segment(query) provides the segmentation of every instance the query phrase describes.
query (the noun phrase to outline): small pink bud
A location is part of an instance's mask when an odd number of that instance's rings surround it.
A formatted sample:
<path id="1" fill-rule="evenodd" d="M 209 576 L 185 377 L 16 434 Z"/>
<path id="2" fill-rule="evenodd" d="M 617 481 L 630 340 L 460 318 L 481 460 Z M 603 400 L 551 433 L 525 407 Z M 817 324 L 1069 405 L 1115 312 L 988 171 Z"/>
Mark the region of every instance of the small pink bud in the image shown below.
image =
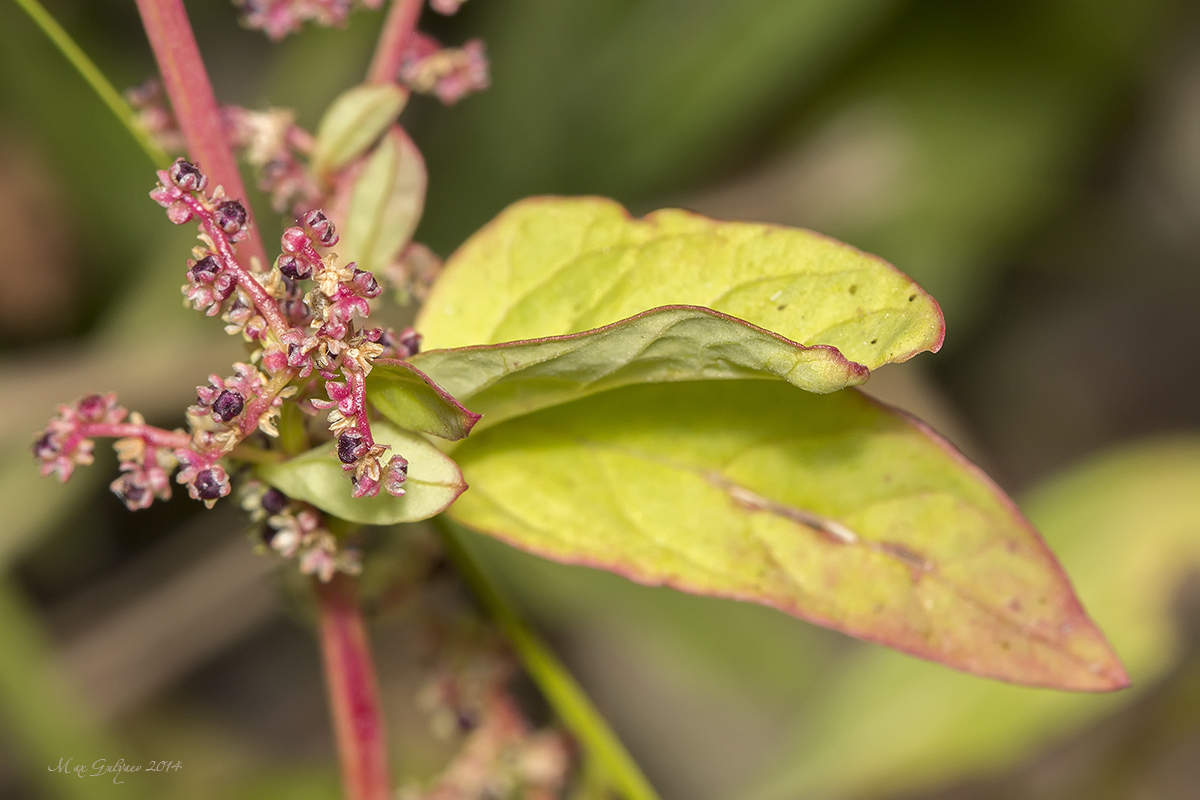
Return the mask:
<path id="1" fill-rule="evenodd" d="M 304 248 L 310 244 L 309 236 L 302 228 L 293 226 L 286 229 L 282 235 L 281 240 L 281 245 L 284 252 L 291 254 L 300 253 Z"/>
<path id="2" fill-rule="evenodd" d="M 378 297 L 382 290 L 379 283 L 371 272 L 355 269 L 353 275 L 352 281 L 356 289 L 361 296 L 368 298 L 373 298 Z"/>
<path id="3" fill-rule="evenodd" d="M 183 224 L 192 219 L 193 214 L 191 208 L 185 203 L 181 201 L 174 201 L 167 208 L 167 216 L 170 222 L 177 225 Z"/>
<path id="4" fill-rule="evenodd" d="M 399 335 L 397 341 L 397 349 L 402 358 L 408 358 L 419 353 L 422 336 L 413 327 L 406 327 Z"/>

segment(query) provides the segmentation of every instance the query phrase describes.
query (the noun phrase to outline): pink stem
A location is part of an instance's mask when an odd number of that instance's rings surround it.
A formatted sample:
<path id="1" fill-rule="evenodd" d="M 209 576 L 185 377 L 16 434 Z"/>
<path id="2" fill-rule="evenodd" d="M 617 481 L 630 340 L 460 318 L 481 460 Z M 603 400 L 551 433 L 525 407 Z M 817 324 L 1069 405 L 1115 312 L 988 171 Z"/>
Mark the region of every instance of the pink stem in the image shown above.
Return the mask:
<path id="1" fill-rule="evenodd" d="M 185 433 L 170 431 L 143 424 L 125 423 L 87 423 L 79 426 L 79 435 L 83 438 L 99 437 L 116 438 L 139 437 L 154 447 L 183 448 L 191 446 L 191 436 Z"/>
<path id="2" fill-rule="evenodd" d="M 375 443 L 373 438 L 367 413 L 367 402 L 365 388 L 365 376 L 359 371 L 343 367 L 343 371 L 353 394 L 359 431 L 362 435 L 368 447 L 373 447 Z"/>
<path id="3" fill-rule="evenodd" d="M 191 157 L 215 183 L 224 187 L 228 196 L 246 201 L 246 191 L 232 151 L 229 146 L 221 115 L 182 0 L 136 0 L 138 8 L 167 92 Z M 262 240 L 255 227 L 250 229 L 247 244 L 250 257 L 259 259 L 264 265 L 268 264 Z"/>
<path id="4" fill-rule="evenodd" d="M 379 692 L 370 645 L 364 620 L 358 603 L 356 581 L 348 575 L 338 573 L 327 583 L 315 582 L 319 613 L 319 629 L 328 692 L 341 765 L 346 800 L 388 800 L 392 796 L 384 720 L 380 708 Z"/>
<path id="5" fill-rule="evenodd" d="M 235 274 L 239 287 L 249 294 L 256 309 L 263 316 L 274 333 L 280 337 L 289 330 L 290 326 L 275 301 L 249 271 L 239 263 L 226 235 L 214 222 L 210 213 L 197 201 L 190 196 L 182 199 L 201 222 L 205 232 L 216 247 L 225 267 Z"/>
<path id="6" fill-rule="evenodd" d="M 399 72 L 408 40 L 415 28 L 425 0 L 394 0 L 386 20 L 368 72 L 368 83 L 390 83 L 395 81 Z"/>

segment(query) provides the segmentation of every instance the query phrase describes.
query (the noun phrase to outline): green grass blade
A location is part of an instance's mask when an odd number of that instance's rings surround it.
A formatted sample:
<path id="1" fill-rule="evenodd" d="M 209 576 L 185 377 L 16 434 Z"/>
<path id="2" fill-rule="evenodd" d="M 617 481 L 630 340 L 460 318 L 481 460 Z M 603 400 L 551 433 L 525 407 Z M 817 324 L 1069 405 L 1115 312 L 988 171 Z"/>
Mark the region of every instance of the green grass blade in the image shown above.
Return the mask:
<path id="1" fill-rule="evenodd" d="M 168 153 L 160 147 L 140 125 L 134 111 L 98 68 L 46 9 L 36 0 L 14 0 L 21 7 L 63 54 L 139 144 L 150 159 L 157 167 L 165 169 L 172 161 Z"/>

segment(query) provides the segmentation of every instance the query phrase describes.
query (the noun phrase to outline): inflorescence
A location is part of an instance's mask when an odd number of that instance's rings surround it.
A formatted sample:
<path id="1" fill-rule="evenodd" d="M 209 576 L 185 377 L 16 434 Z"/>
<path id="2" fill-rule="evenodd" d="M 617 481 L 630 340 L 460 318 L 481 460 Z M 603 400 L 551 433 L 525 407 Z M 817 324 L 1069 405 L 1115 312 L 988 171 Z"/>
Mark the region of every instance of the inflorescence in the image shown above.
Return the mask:
<path id="1" fill-rule="evenodd" d="M 90 395 L 63 407 L 32 445 L 43 474 L 68 480 L 76 465 L 92 463 L 95 437 L 114 437 L 122 475 L 111 484 L 112 491 L 133 511 L 171 496 L 170 475 L 209 507 L 232 491 L 227 464 L 251 436 L 277 437 L 282 403 L 291 398 L 308 414 L 327 409 L 332 451 L 350 477 L 353 497 L 375 496 L 381 488 L 395 496 L 403 496 L 409 462 L 374 440 L 367 411 L 366 378 L 378 357 L 408 358 L 418 350 L 419 336 L 410 328 L 399 334 L 387 328 L 360 328 L 356 321 L 369 317 L 371 301 L 383 291 L 374 276 L 350 263 L 342 266 L 328 249 L 339 242 L 334 225 L 320 210 L 312 210 L 282 234 L 281 255 L 268 270 L 257 263 L 246 266 L 237 259 L 236 244 L 246 236 L 250 217 L 241 201 L 226 197 L 221 186 L 207 192 L 208 179 L 197 166 L 181 158 L 158 174 L 159 184 L 150 194 L 174 224 L 198 223 L 200 245 L 194 248 L 182 289 L 188 305 L 210 316 L 221 315 L 227 333 L 240 334 L 252 349 L 248 363 L 234 363 L 232 376 L 211 375 L 186 413 L 188 431 L 157 428 L 118 405 L 114 395 Z M 271 491 L 274 507 L 268 509 L 272 548 L 286 556 L 299 556 L 302 570 L 329 579 L 335 569 L 355 571 L 354 554 L 339 553 L 317 510 Z"/>

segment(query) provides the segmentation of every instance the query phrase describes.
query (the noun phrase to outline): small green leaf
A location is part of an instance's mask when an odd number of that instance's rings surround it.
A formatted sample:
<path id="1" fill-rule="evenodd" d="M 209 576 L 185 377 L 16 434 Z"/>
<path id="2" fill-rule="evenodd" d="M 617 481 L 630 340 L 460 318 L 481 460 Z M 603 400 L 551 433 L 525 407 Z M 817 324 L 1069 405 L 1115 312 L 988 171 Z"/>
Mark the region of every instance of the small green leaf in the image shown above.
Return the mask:
<path id="1" fill-rule="evenodd" d="M 484 413 L 488 427 L 509 418 L 616 387 L 638 383 L 675 382 L 706 379 L 779 378 L 808 391 L 826 393 L 864 382 L 870 374 L 866 368 L 851 362 L 830 346 L 805 347 L 736 319 L 705 308 L 679 306 L 654 309 L 612 325 L 579 334 L 501 344 L 423 352 L 411 359 L 446 391 Z M 371 392 L 373 373 L 367 384 Z"/>
<path id="2" fill-rule="evenodd" d="M 1009 499 L 977 469 L 925 426 L 852 390 L 821 396 L 765 380 L 631 386 L 513 419 L 467 439 L 455 454 L 473 489 L 447 512 L 457 521 L 546 558 L 608 569 L 642 583 L 763 603 L 799 617 L 967 671 L 1025 684 L 1098 691 L 1125 686 L 1125 674 L 1103 637 L 1086 616 L 1052 554 Z"/>
<path id="3" fill-rule="evenodd" d="M 423 207 L 426 184 L 425 166 L 420 153 L 406 134 L 398 127 L 393 127 L 368 159 L 355 179 L 347 217 L 342 229 L 338 251 L 343 261 L 356 261 L 360 270 L 375 271 L 387 267 L 411 239 L 419 221 Z"/>
<path id="4" fill-rule="evenodd" d="M 397 85 L 390 84 L 363 84 L 349 89 L 336 98 L 322 118 L 318 126 L 312 160 L 313 170 L 320 174 L 339 169 L 361 154 L 383 134 L 398 116 L 406 103 L 408 94 Z"/>
<path id="5" fill-rule="evenodd" d="M 937 303 L 907 277 L 882 260 L 810 231 L 750 223 L 723 223 L 680 210 L 659 210 L 640 220 L 631 218 L 619 204 L 602 198 L 533 198 L 513 205 L 473 236 L 450 259 L 416 322 L 428 348 L 446 348 L 573 333 L 606 325 L 660 305 L 707 306 L 807 345 L 834 345 L 849 359 L 870 369 L 940 347 L 944 327 Z"/>
<path id="6" fill-rule="evenodd" d="M 367 380 L 367 397 L 370 403 L 386 417 L 401 428 L 420 432 L 451 440 L 463 439 L 481 416 L 467 409 L 449 393 L 422 372 L 406 362 L 383 363 L 376 361 Z"/>
<path id="7" fill-rule="evenodd" d="M 404 456 L 409 462 L 406 495 L 394 497 L 383 492 L 372 498 L 353 498 L 350 477 L 343 471 L 330 443 L 319 446 L 296 458 L 285 462 L 259 466 L 256 470 L 260 478 L 289 496 L 309 503 L 335 516 L 354 523 L 382 525 L 427 519 L 444 510 L 467 488 L 457 464 L 421 436 L 377 422 L 372 425 L 372 433 L 376 441 L 390 446 L 390 453 Z"/>

